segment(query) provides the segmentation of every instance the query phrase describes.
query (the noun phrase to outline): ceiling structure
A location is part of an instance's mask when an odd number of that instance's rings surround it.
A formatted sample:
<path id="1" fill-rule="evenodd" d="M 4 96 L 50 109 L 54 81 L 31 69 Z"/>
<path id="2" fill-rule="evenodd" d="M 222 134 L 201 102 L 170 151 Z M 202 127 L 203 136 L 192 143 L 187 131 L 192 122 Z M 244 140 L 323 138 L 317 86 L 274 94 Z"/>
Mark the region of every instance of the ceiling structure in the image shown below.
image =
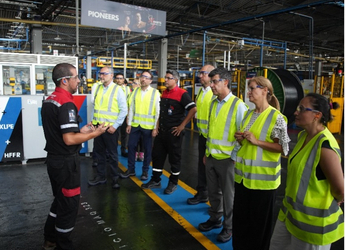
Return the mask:
<path id="1" fill-rule="evenodd" d="M 191 67 L 200 67 L 202 63 L 202 55 L 192 57 L 192 52 L 201 52 L 205 43 L 205 63 L 213 63 L 217 60 L 222 66 L 225 51 L 229 51 L 230 61 L 234 64 L 260 66 L 261 51 L 259 46 L 262 40 L 266 41 L 263 51 L 263 66 L 283 67 L 284 57 L 284 49 L 279 49 L 274 45 L 286 43 L 287 68 L 293 67 L 306 70 L 313 53 L 313 59 L 331 63 L 335 66 L 344 60 L 344 1 L 257 0 L 121 0 L 117 2 L 140 6 L 158 10 L 165 11 L 167 16 L 166 23 L 168 46 L 168 68 L 187 70 Z M 74 55 L 85 56 L 89 50 L 95 56 L 111 56 L 112 50 L 115 57 L 123 57 L 124 43 L 128 44 L 127 58 L 151 59 L 155 68 L 159 59 L 158 49 L 160 45 L 160 36 L 132 32 L 128 34 L 116 29 L 79 26 L 79 47 L 76 46 L 76 4 L 76 0 L 20 0 L 14 1 L 0 0 L 0 51 L 9 52 L 29 52 L 31 44 L 26 32 L 33 25 L 42 25 L 42 53 L 49 53 L 56 50 L 66 55 Z M 77 14 L 80 18 L 80 10 Z M 81 5 L 79 0 L 79 10 Z"/>

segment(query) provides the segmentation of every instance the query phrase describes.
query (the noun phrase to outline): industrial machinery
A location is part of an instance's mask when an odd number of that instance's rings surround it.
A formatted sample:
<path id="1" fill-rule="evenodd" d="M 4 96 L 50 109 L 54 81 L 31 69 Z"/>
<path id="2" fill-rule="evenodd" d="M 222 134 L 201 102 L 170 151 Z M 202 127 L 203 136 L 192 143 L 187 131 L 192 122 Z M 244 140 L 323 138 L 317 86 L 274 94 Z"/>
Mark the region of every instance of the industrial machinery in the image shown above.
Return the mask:
<path id="1" fill-rule="evenodd" d="M 287 70 L 281 69 L 269 69 L 258 67 L 247 72 L 254 72 L 258 75 L 261 75 L 267 78 L 272 82 L 274 93 L 278 100 L 280 104 L 281 112 L 287 117 L 289 125 L 294 122 L 294 113 L 298 105 L 300 100 L 304 97 L 304 92 L 299 78 L 292 72 Z"/>

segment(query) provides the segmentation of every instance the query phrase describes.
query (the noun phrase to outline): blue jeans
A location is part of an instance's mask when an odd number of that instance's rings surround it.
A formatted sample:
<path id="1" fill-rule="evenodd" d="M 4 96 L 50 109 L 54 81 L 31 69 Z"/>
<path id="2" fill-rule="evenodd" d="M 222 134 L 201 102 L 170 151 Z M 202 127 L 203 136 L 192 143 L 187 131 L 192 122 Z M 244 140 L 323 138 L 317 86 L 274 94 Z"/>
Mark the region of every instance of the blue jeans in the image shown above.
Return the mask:
<path id="1" fill-rule="evenodd" d="M 144 172 L 148 172 L 150 163 L 151 162 L 152 144 L 152 130 L 142 128 L 140 125 L 137 127 L 131 127 L 131 131 L 129 135 L 128 148 L 128 170 L 135 170 L 135 165 L 137 148 L 138 142 L 142 135 L 142 139 L 144 150 L 144 158 L 142 170 Z"/>

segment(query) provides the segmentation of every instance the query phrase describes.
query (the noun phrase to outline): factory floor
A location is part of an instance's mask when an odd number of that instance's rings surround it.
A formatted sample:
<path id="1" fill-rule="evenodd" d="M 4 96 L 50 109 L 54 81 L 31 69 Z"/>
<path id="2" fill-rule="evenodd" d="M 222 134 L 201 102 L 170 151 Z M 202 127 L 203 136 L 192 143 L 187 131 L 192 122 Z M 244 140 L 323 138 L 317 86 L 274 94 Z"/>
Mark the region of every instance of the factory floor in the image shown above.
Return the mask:
<path id="1" fill-rule="evenodd" d="M 232 249 L 232 241 L 225 243 L 217 243 L 216 238 L 221 229 L 215 229 L 203 234 L 198 229 L 198 224 L 208 219 L 208 204 L 188 205 L 186 199 L 192 197 L 197 183 L 197 160 L 198 134 L 187 129 L 183 144 L 182 169 L 178 188 L 172 195 L 164 195 L 163 191 L 167 184 L 169 166 L 166 162 L 162 185 L 162 189 L 142 190 L 140 186 L 141 162 L 136 163 L 136 176 L 129 179 L 120 180 L 121 189 L 117 190 L 112 189 L 110 178 L 106 184 L 92 187 L 88 186 L 87 181 L 92 177 L 94 169 L 91 167 L 92 161 L 90 157 L 81 156 L 81 197 L 79 211 L 72 237 L 76 250 L 109 250 L 113 249 L 136 250 L 144 249 L 151 250 L 165 250 Z M 43 242 L 43 227 L 53 198 L 47 173 L 44 159 L 30 160 L 25 166 L 18 163 L 0 163 L 0 249 L 9 250 L 40 250 Z M 287 164 L 287 158 L 282 158 L 282 183 L 278 191 L 275 213 L 277 214 L 284 192 Z M 119 171 L 125 171 L 127 166 L 127 158 L 119 156 Z M 332 245 L 332 250 L 339 250 L 344 249 L 344 238 Z M 297 131 L 290 129 L 289 133 L 292 141 L 290 145 L 291 151 L 296 141 Z M 341 147 L 341 152 L 344 153 L 344 135 L 335 135 Z"/>

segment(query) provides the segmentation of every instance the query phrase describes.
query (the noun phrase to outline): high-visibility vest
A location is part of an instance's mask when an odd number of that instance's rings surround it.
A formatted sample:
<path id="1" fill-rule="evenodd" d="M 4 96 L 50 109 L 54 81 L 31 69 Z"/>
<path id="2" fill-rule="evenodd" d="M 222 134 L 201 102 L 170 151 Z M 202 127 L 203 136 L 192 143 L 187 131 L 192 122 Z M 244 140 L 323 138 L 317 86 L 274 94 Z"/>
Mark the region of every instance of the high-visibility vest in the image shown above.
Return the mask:
<path id="1" fill-rule="evenodd" d="M 133 118 L 131 122 L 131 126 L 136 127 L 140 126 L 145 129 L 150 129 L 150 130 L 154 129 L 155 124 L 155 120 L 156 108 L 155 101 L 160 95 L 159 91 L 158 90 L 154 88 L 150 88 L 147 93 L 144 94 L 144 97 L 142 101 L 142 92 L 141 88 L 136 88 L 131 96 L 131 100 L 130 103 L 134 102 L 133 103 Z"/>
<path id="2" fill-rule="evenodd" d="M 217 102 L 216 98 L 213 99 L 210 106 L 210 113 L 208 125 L 208 133 L 206 147 L 206 155 L 208 158 L 211 154 L 213 158 L 219 160 L 231 158 L 231 154 L 237 142 L 234 137 L 234 135 L 237 130 L 236 123 L 236 115 L 238 106 L 241 100 L 235 96 L 231 96 L 227 102 L 223 104 L 217 116 L 216 115 Z"/>
<path id="3" fill-rule="evenodd" d="M 133 90 L 130 94 L 128 99 L 127 100 L 128 107 L 130 107 L 130 106 L 132 102 L 133 97 L 132 99 L 132 97 L 134 93 L 137 88 Z"/>
<path id="4" fill-rule="evenodd" d="M 119 113 L 119 110 L 117 98 L 118 92 L 120 88 L 118 85 L 114 84 L 108 87 L 108 88 L 105 94 L 103 94 L 104 90 L 104 85 L 100 84 L 97 89 L 95 93 L 94 110 L 93 120 L 92 123 L 94 124 L 101 123 L 105 122 L 105 125 L 113 125 L 116 121 L 118 117 Z"/>
<path id="5" fill-rule="evenodd" d="M 196 98 L 197 112 L 197 122 L 196 124 L 199 131 L 205 138 L 207 138 L 208 130 L 208 120 L 210 109 L 210 104 L 212 100 L 213 94 L 211 89 L 209 89 L 207 93 L 204 96 L 204 98 L 202 98 L 203 94 L 202 88 L 201 88 Z"/>
<path id="6" fill-rule="evenodd" d="M 280 184 L 281 178 L 281 153 L 277 153 L 271 152 L 253 144 L 246 140 L 242 140 L 242 145 L 237 154 L 237 158 L 235 168 L 235 181 L 240 184 L 243 180 L 243 185 L 249 189 L 264 190 L 271 190 L 276 189 Z M 282 115 L 287 123 L 286 117 L 273 107 L 270 106 L 259 115 L 249 130 L 257 139 L 262 141 L 273 142 L 273 141 L 270 137 L 278 115 Z M 254 112 L 254 109 L 246 113 L 242 122 L 240 129 L 243 132 L 249 123 Z"/>
<path id="7" fill-rule="evenodd" d="M 98 88 L 98 85 L 103 84 L 99 81 L 95 82 L 92 86 L 91 91 L 91 103 L 94 104 L 95 98 L 96 89 Z"/>
<path id="8" fill-rule="evenodd" d="M 287 182 L 283 204 L 278 217 L 281 221 L 285 221 L 286 227 L 290 233 L 302 241 L 317 245 L 325 245 L 330 244 L 344 237 L 344 222 L 343 213 L 336 200 L 331 193 L 331 186 L 327 179 L 323 180 L 319 180 L 316 176 L 316 168 L 320 160 L 321 150 L 321 146 L 324 141 L 328 140 L 332 149 L 337 153 L 341 162 L 341 154 L 339 146 L 334 137 L 329 130 L 326 128 L 316 135 L 302 148 L 307 135 L 305 131 L 300 132 L 298 136 L 298 141 L 288 160 L 288 167 Z"/>
<path id="9" fill-rule="evenodd" d="M 130 87 L 126 85 L 121 85 L 123 86 L 120 86 L 123 91 L 124 91 L 126 99 L 128 99 L 131 93 L 131 91 Z"/>

